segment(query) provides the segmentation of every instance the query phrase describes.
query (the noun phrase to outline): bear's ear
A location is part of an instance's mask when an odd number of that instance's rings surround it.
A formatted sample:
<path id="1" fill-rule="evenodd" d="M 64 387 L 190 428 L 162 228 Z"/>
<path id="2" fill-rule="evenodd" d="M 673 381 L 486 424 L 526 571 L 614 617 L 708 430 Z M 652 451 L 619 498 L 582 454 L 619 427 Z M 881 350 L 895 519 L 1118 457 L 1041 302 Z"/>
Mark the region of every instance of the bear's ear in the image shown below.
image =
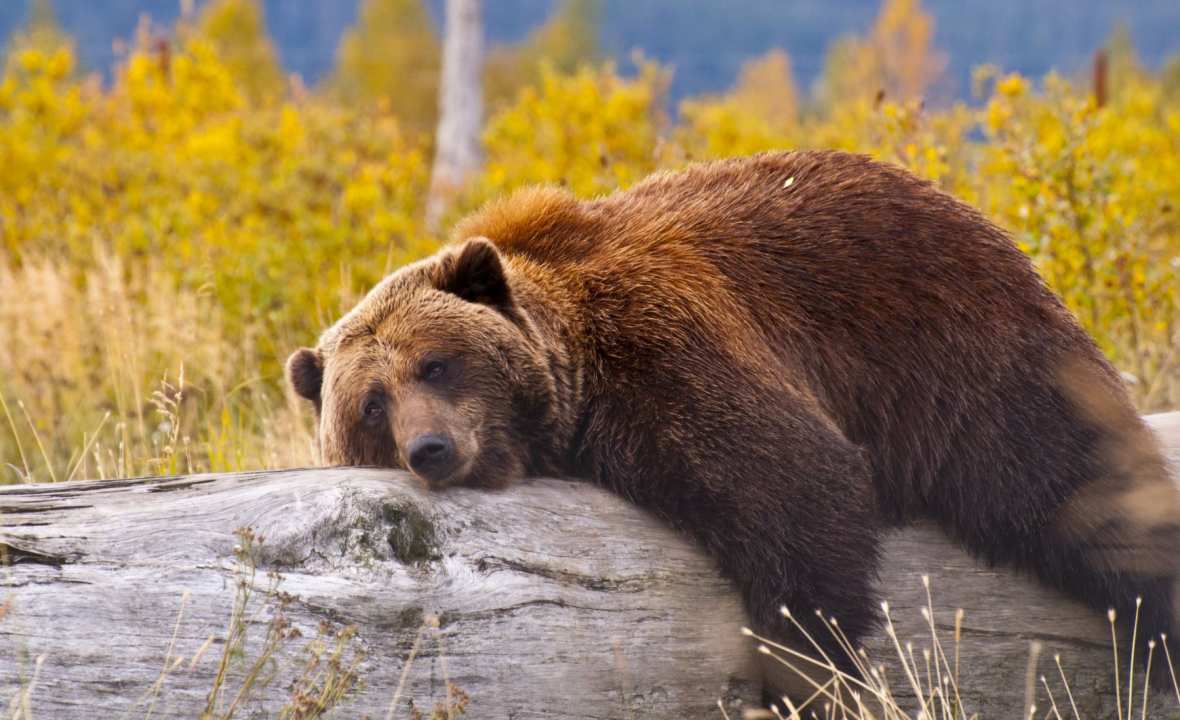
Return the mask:
<path id="1" fill-rule="evenodd" d="M 446 257 L 439 263 L 434 280 L 438 289 L 455 295 L 469 302 L 491 305 L 500 308 L 507 308 L 511 299 L 510 289 L 497 249 L 487 238 L 477 237 L 467 240 L 458 251 Z"/>
<path id="2" fill-rule="evenodd" d="M 288 380 L 295 391 L 301 396 L 316 403 L 318 408 L 321 397 L 321 389 L 323 377 L 323 367 L 322 358 L 319 352 L 308 348 L 301 348 L 293 353 L 289 358 L 286 364 L 286 372 Z"/>

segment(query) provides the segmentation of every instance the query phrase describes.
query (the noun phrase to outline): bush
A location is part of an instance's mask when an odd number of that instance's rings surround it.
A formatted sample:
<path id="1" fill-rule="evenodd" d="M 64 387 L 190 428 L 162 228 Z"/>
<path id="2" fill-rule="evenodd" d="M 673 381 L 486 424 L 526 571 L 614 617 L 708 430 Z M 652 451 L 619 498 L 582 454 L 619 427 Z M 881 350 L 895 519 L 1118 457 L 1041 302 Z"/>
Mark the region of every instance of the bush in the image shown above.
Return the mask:
<path id="1" fill-rule="evenodd" d="M 437 247 L 421 230 L 418 210 L 429 173 L 423 150 L 404 139 L 395 116 L 354 112 L 308 100 L 261 107 L 248 105 L 209 45 L 194 39 L 164 54 L 139 47 L 118 70 L 109 91 L 75 77 L 70 49 L 21 51 L 10 58 L 0 89 L 0 234 L 4 251 L 4 348 L 0 353 L 0 395 L 27 404 L 39 434 L 18 415 L 0 438 L 0 458 L 26 472 L 16 447 L 46 446 L 28 465 L 34 479 L 65 475 L 106 411 L 114 413 L 99 444 L 122 445 L 120 473 L 141 471 L 156 456 L 150 392 L 167 376 L 175 384 L 183 365 L 188 383 L 192 466 L 197 469 L 282 464 L 308 457 L 306 451 L 290 456 L 253 446 L 278 432 L 264 407 L 281 407 L 280 365 L 289 349 L 306 342 L 386 272 Z"/>

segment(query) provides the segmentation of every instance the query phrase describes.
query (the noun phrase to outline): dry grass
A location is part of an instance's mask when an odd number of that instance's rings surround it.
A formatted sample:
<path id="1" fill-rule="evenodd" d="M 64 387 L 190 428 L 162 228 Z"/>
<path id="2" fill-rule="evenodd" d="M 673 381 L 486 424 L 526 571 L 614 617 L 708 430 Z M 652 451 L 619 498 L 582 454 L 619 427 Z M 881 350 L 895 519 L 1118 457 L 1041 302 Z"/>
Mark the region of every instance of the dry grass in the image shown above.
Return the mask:
<path id="1" fill-rule="evenodd" d="M 885 664 L 871 658 L 863 648 L 854 648 L 835 619 L 818 614 L 827 630 L 857 667 L 859 678 L 840 671 L 811 635 L 784 606 L 781 613 L 812 643 L 814 654 L 787 647 L 743 628 L 743 633 L 757 640 L 757 651 L 774 659 L 811 686 L 811 695 L 801 701 L 784 696 L 767 710 L 747 710 L 742 720 L 914 720 L 974 720 L 979 717 L 962 700 L 960 649 L 963 611 L 956 611 L 953 638 L 947 644 L 936 630 L 929 577 L 922 577 L 928 603 L 921 613 L 930 633 L 923 648 L 898 637 L 888 603 L 882 603 L 885 630 L 896 654 L 890 663 L 898 669 L 892 680 Z M 1136 664 L 1129 661 L 1120 665 L 1113 609 L 1108 614 L 1113 639 L 1112 676 L 1118 719 L 1148 718 L 1150 689 L 1147 677 L 1154 662 L 1167 662 L 1177 703 L 1180 709 L 1180 690 L 1166 637 L 1138 639 L 1138 608 L 1132 638 L 1149 646 L 1145 671 L 1136 676 Z M 1043 646 L 1035 640 L 1030 645 L 1021 718 L 1053 720 L 1083 720 L 1059 654 L 1053 657 L 1060 683 L 1056 694 L 1048 677 L 1035 673 Z M 898 689 L 914 698 L 899 699 Z M 721 715 L 731 720 L 719 700 Z M 1126 657 L 1135 657 L 1134 643 Z"/>
<path id="2" fill-rule="evenodd" d="M 37 657 L 34 662 L 34 666 L 30 676 L 20 678 L 16 690 L 10 699 L 4 715 L 7 720 L 33 720 L 33 695 L 36 688 L 40 672 L 45 659 L 44 655 Z"/>
<path id="3" fill-rule="evenodd" d="M 394 720 L 401 716 L 398 712 L 402 705 L 402 696 L 415 660 L 428 633 L 433 634 L 437 647 L 437 656 L 440 661 L 446 697 L 437 701 L 426 716 L 415 706 L 412 700 L 408 701 L 407 708 L 409 720 L 452 720 L 465 714 L 470 699 L 467 694 L 450 680 L 442 634 L 439 632 L 440 622 L 436 615 L 427 615 L 420 626 L 410 650 L 403 664 L 399 678 L 385 715 L 385 720 Z"/>
<path id="4" fill-rule="evenodd" d="M 274 571 L 267 574 L 268 581 L 260 602 L 255 603 L 258 553 L 263 540 L 247 527 L 235 532 L 239 542 L 234 549 L 237 565 L 235 575 L 235 595 L 230 619 L 217 668 L 200 720 L 231 720 L 258 689 L 270 685 L 278 674 L 273 667 L 281 651 L 302 634 L 288 619 L 286 612 L 294 598 L 280 590 L 282 576 Z M 363 657 L 354 642 L 356 629 L 348 627 L 336 632 L 329 623 L 320 622 L 316 637 L 303 648 L 304 659 L 295 678 L 289 683 L 290 697 L 277 714 L 280 720 L 312 720 L 322 716 L 334 707 L 358 684 L 359 666 Z M 247 641 L 249 626 L 260 623 L 262 613 L 270 613 L 266 634 L 260 647 L 248 653 Z M 231 669 L 235 663 L 241 668 L 234 684 Z"/>
<path id="5" fill-rule="evenodd" d="M 0 407 L 0 459 L 0 481 L 28 482 L 299 466 L 315 463 L 310 413 L 283 395 L 280 378 L 261 369 L 281 365 L 259 348 L 260 327 L 248 327 L 245 333 L 229 335 L 220 305 L 206 293 L 177 284 L 169 274 L 142 263 L 128 266 L 110 254 L 100 254 L 98 266 L 80 269 L 68 262 L 45 259 L 0 265 Z"/>

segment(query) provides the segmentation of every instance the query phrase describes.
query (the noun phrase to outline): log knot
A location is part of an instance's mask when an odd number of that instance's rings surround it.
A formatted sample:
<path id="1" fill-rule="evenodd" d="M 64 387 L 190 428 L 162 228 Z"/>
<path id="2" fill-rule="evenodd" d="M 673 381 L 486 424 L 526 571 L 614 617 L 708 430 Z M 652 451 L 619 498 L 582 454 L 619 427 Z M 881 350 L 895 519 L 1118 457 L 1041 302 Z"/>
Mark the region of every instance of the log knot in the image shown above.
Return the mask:
<path id="1" fill-rule="evenodd" d="M 343 572 L 390 571 L 392 563 L 418 569 L 441 558 L 442 535 L 431 514 L 432 500 L 411 488 L 399 487 L 380 488 L 344 484 L 330 491 L 303 497 L 272 515 L 259 521 L 255 530 L 269 539 L 261 551 L 261 561 L 269 566 L 281 569 L 298 569 L 305 572 Z"/>
<path id="2" fill-rule="evenodd" d="M 420 564 L 441 559 L 438 537 L 433 522 L 417 507 L 410 503 L 385 502 L 382 506 L 382 518 L 389 526 L 387 539 L 394 557 L 403 564 Z"/>

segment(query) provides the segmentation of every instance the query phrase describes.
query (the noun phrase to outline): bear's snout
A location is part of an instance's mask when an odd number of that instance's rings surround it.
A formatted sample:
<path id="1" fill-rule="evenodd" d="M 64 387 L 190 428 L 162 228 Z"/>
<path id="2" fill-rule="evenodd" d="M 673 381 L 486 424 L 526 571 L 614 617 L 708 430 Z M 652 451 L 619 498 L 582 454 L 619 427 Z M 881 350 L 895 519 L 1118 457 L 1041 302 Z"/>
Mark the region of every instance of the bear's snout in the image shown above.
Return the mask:
<path id="1" fill-rule="evenodd" d="M 427 481 L 440 481 L 449 476 L 454 469 L 456 458 L 455 443 L 448 434 L 436 433 L 425 433 L 413 439 L 407 447 L 407 462 L 413 472 Z"/>

